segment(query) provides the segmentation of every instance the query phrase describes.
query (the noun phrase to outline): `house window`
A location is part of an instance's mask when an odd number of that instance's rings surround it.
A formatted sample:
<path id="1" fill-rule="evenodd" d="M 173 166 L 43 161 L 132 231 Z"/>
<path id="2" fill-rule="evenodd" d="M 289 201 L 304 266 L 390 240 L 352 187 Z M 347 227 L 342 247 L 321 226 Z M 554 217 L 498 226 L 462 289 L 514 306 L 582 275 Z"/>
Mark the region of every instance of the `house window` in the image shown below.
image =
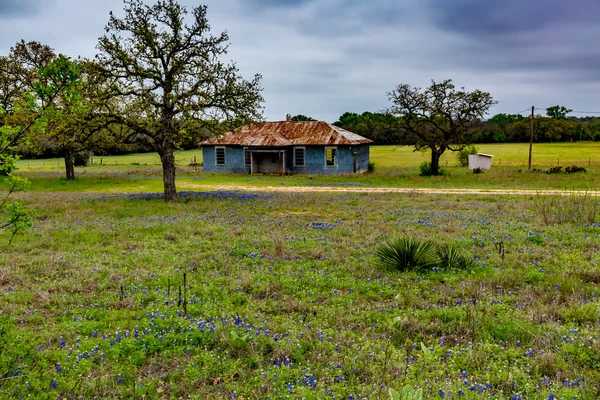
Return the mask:
<path id="1" fill-rule="evenodd" d="M 297 167 L 305 167 L 305 148 L 303 147 L 297 147 L 295 148 L 294 149 L 294 166 Z"/>
<path id="2" fill-rule="evenodd" d="M 250 150 L 249 152 L 247 148 L 244 148 L 244 152 L 245 166 L 251 166 L 251 155 Z"/>
<path id="3" fill-rule="evenodd" d="M 326 167 L 333 168 L 337 166 L 337 148 L 335 147 L 325 147 L 325 159 Z"/>
<path id="4" fill-rule="evenodd" d="M 225 147 L 215 147 L 215 153 L 216 165 L 224 165 L 226 164 L 225 151 Z"/>

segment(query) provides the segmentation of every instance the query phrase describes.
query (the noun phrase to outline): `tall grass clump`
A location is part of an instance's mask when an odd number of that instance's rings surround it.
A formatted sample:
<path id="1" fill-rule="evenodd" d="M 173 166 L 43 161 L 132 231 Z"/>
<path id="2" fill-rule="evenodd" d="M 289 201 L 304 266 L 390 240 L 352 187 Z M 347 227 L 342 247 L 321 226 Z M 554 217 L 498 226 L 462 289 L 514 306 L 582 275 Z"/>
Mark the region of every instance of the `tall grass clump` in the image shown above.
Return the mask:
<path id="1" fill-rule="evenodd" d="M 586 190 L 585 192 L 577 192 L 573 191 L 569 192 L 564 195 L 549 195 L 537 194 L 534 198 L 534 210 L 539 217 L 540 215 L 545 225 L 553 225 L 566 223 L 583 224 L 592 224 L 596 222 L 600 213 L 600 193 Z"/>
<path id="2" fill-rule="evenodd" d="M 438 262 L 436 255 L 436 248 L 434 244 L 428 241 L 425 241 L 408 236 L 403 236 L 379 247 L 376 253 L 380 265 L 387 268 L 396 269 L 403 272 L 408 271 L 418 271 L 434 267 Z"/>

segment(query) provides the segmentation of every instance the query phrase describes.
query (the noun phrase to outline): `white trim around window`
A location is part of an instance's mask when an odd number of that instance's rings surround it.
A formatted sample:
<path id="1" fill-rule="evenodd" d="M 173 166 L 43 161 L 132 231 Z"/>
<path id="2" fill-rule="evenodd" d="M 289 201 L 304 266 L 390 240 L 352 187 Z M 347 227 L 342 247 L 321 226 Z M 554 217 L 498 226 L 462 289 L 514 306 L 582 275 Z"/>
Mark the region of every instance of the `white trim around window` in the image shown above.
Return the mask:
<path id="1" fill-rule="evenodd" d="M 333 146 L 326 146 L 324 149 L 325 167 L 328 168 L 337 168 L 338 162 L 338 154 L 337 147 Z"/>
<path id="2" fill-rule="evenodd" d="M 215 146 L 215 165 L 219 166 L 223 166 L 226 165 L 226 148 L 223 146 Z M 219 153 L 223 152 L 222 153 L 222 154 Z"/>
<path id="3" fill-rule="evenodd" d="M 306 151 L 305 147 L 294 147 L 293 152 L 294 152 L 293 157 L 294 163 L 294 167 L 299 167 L 304 168 L 306 165 Z M 301 162 L 298 162 L 300 158 L 301 158 Z"/>

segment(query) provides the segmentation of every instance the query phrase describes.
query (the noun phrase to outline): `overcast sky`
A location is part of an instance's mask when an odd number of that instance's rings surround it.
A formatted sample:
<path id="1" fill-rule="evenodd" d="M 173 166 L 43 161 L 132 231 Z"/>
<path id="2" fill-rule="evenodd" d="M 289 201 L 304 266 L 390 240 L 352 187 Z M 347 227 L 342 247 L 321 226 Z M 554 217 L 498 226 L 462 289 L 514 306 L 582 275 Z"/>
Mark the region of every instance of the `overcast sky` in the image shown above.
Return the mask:
<path id="1" fill-rule="evenodd" d="M 287 113 L 308 115 L 318 119 L 333 122 L 344 112 L 378 111 L 388 106 L 387 92 L 401 83 L 424 87 L 434 80 L 453 79 L 457 86 L 488 91 L 500 102 L 491 112 L 515 113 L 532 106 L 543 107 L 560 104 L 578 111 L 600 111 L 600 2 L 596 0 L 232 0 L 204 0 L 214 33 L 227 30 L 232 40 L 228 59 L 235 60 L 244 77 L 250 80 L 257 71 L 263 75 L 265 117 L 269 120 L 282 120 Z M 0 54 L 7 54 L 11 46 L 21 39 L 39 41 L 66 55 L 92 57 L 111 10 L 122 16 L 123 2 L 118 0 L 0 0 Z M 182 0 L 191 7 L 199 2 Z"/>

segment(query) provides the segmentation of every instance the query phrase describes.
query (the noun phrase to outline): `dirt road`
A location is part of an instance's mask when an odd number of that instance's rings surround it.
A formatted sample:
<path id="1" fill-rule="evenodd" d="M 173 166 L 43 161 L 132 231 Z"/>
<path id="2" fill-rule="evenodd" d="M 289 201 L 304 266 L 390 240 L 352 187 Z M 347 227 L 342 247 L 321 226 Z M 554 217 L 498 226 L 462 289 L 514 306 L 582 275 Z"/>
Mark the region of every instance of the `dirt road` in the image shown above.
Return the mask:
<path id="1" fill-rule="evenodd" d="M 350 193 L 378 193 L 441 194 L 486 195 L 557 195 L 600 196 L 600 191 L 570 190 L 536 190 L 514 189 L 493 189 L 471 188 L 398 188 L 364 187 L 328 186 L 254 186 L 232 185 L 208 185 L 189 183 L 178 183 L 178 188 L 186 190 L 220 190 L 266 192 L 327 192 Z"/>

